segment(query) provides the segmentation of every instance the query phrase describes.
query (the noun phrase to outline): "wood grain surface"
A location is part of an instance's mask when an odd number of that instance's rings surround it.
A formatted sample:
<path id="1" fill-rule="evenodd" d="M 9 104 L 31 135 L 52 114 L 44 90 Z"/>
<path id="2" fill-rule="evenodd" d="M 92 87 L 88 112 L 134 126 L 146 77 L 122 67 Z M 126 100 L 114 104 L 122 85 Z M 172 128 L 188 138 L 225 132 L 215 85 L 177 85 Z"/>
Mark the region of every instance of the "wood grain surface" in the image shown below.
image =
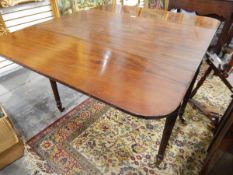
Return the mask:
<path id="1" fill-rule="evenodd" d="M 198 67 L 214 35 L 219 24 L 219 21 L 209 18 L 188 16 L 155 10 L 151 11 L 147 9 L 141 11 L 140 15 L 129 13 L 115 13 L 115 10 L 104 10 L 107 8 L 99 8 L 86 11 L 82 11 L 70 16 L 66 16 L 13 33 L 0 39 L 0 54 L 19 64 L 73 88 L 103 101 L 123 110 L 141 117 L 158 117 L 165 116 L 175 111 L 182 101 L 185 94 Z"/>

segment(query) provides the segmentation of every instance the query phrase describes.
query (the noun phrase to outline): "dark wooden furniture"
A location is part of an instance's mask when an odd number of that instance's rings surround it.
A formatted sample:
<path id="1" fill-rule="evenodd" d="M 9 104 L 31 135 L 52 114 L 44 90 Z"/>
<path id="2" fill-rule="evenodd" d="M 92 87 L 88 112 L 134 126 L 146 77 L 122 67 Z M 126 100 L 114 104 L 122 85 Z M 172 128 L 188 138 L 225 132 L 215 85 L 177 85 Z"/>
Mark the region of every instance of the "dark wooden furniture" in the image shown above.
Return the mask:
<path id="1" fill-rule="evenodd" d="M 229 89 L 233 94 L 233 72 L 232 74 L 233 68 L 233 54 L 232 56 L 228 63 L 225 63 L 216 55 L 211 54 L 207 52 L 206 57 L 207 55 L 207 59 L 206 61 L 208 65 L 208 67 L 204 74 L 203 75 L 197 83 L 196 87 L 193 89 L 190 99 L 191 97 L 190 101 L 193 105 L 209 118 L 212 122 L 213 131 L 215 132 L 216 127 L 218 127 L 220 118 L 218 114 L 212 113 L 212 111 L 209 111 L 204 108 L 203 105 L 202 105 L 192 98 L 196 94 L 198 90 L 202 85 L 211 72 L 212 71 L 214 71 L 214 74 L 219 77 L 222 81 Z"/>
<path id="2" fill-rule="evenodd" d="M 197 85 L 194 89 L 191 96 L 192 97 L 196 94 L 198 90 L 202 85 L 208 76 L 211 72 L 213 70 L 215 74 L 216 75 L 220 78 L 229 89 L 229 90 L 233 92 L 233 73 L 232 75 L 233 54 L 230 61 L 228 62 L 230 63 L 224 63 L 221 59 L 216 57 L 215 55 L 208 53 L 207 54 L 207 59 L 206 61 L 209 66 L 208 68 L 197 84 Z M 223 68 L 223 67 L 227 67 L 225 71 Z"/>
<path id="3" fill-rule="evenodd" d="M 231 42 L 233 38 L 233 25 L 232 25 L 230 30 L 229 31 L 227 36 L 227 40 L 226 44 L 229 45 Z M 233 22 L 233 17 L 231 22 L 232 24 Z"/>
<path id="4" fill-rule="evenodd" d="M 157 158 L 159 163 L 162 159 L 170 136 L 178 114 L 182 115 L 182 112 L 186 105 L 196 78 L 202 58 L 219 25 L 217 20 L 204 17 L 192 17 L 161 11 L 159 18 L 145 17 L 137 17 L 122 13 L 120 14 L 103 10 L 100 8 L 87 11 L 82 11 L 73 15 L 60 18 L 13 33 L 0 39 L 0 54 L 17 63 L 54 80 L 116 107 L 133 115 L 147 119 L 153 119 L 166 118 L 166 122 Z M 188 26 L 185 21 L 196 21 Z M 170 14 L 175 20 L 168 21 Z"/>
<path id="5" fill-rule="evenodd" d="M 54 97 L 56 102 L 57 108 L 61 111 L 59 112 L 63 112 L 65 109 L 62 105 L 58 89 L 56 81 L 54 81 L 54 80 L 50 78 L 49 80 L 50 80 L 51 87 L 53 91 Z"/>
<path id="6" fill-rule="evenodd" d="M 233 1 L 229 0 L 169 0 L 168 10 L 172 9 L 173 8 L 180 9 L 184 9 L 190 11 L 194 11 L 198 13 L 198 15 L 209 16 L 217 18 L 224 22 L 224 25 L 216 45 L 213 50 L 217 53 L 219 53 L 220 52 L 222 47 L 227 41 L 227 35 L 229 31 L 232 24 L 233 6 Z"/>
<path id="7" fill-rule="evenodd" d="M 222 119 L 220 124 L 218 128 L 214 138 L 211 143 L 210 147 L 209 147 L 207 156 L 202 170 L 200 174 L 203 175 L 210 175 L 213 170 L 216 165 L 217 167 L 218 163 L 219 159 L 220 159 L 225 151 L 229 149 L 230 145 L 232 148 L 233 142 L 233 100 L 232 100 Z M 233 172 L 226 172 L 227 170 L 226 171 L 225 169 L 224 174 L 232 174 Z M 223 171 L 224 166 L 220 171 L 220 175 Z"/>

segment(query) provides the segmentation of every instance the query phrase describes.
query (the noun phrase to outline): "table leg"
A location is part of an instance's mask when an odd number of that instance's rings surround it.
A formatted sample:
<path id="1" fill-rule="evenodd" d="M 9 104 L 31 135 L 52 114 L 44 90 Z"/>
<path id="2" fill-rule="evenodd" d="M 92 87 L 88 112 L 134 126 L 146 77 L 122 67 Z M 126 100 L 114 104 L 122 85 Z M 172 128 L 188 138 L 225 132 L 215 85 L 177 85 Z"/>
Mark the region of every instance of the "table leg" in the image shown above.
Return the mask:
<path id="1" fill-rule="evenodd" d="M 58 108 L 60 112 L 64 111 L 64 107 L 63 109 L 59 94 L 56 81 L 55 81 L 51 79 L 50 80 L 49 78 L 50 82 L 53 92 L 56 102 L 57 108 Z"/>
<path id="2" fill-rule="evenodd" d="M 162 137 L 161 142 L 158 153 L 156 157 L 156 164 L 160 164 L 163 159 L 166 148 L 170 137 L 174 126 L 175 124 L 176 118 L 177 118 L 179 114 L 179 116 L 182 121 L 184 121 L 183 116 L 182 118 L 185 108 L 186 107 L 192 92 L 192 90 L 199 72 L 201 65 L 202 64 L 200 64 L 197 70 L 189 87 L 184 98 L 182 103 L 180 107 L 178 107 L 176 111 L 169 115 L 166 119 L 165 125 L 164 128 Z"/>
<path id="3" fill-rule="evenodd" d="M 186 93 L 181 106 L 179 111 L 179 115 L 178 113 L 180 119 L 184 124 L 185 120 L 183 117 L 183 114 L 187 105 L 188 102 L 192 94 L 193 87 L 197 78 L 200 68 L 201 65 L 200 65 L 196 72 L 190 85 Z"/>
<path id="4" fill-rule="evenodd" d="M 212 67 L 210 65 L 208 68 L 201 79 L 199 80 L 194 90 L 193 90 L 190 98 L 191 98 L 196 94 L 198 90 L 202 85 L 208 76 L 211 72 L 212 71 Z"/>
<path id="5" fill-rule="evenodd" d="M 164 128 L 162 137 L 158 153 L 156 157 L 156 164 L 160 164 L 163 159 L 166 148 L 168 144 L 169 139 L 171 135 L 173 128 L 174 127 L 177 116 L 178 116 L 179 108 L 175 111 L 175 112 L 167 117 L 166 120 Z"/>

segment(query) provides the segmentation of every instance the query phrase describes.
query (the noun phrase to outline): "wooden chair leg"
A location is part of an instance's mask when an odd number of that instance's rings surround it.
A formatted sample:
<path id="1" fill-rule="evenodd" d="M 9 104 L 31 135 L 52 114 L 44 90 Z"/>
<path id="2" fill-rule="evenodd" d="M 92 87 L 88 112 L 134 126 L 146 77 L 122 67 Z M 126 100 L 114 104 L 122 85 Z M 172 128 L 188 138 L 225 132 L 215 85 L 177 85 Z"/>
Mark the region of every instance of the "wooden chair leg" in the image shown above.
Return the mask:
<path id="1" fill-rule="evenodd" d="M 50 78 L 50 82 L 53 92 L 57 107 L 61 113 L 62 112 L 63 112 L 65 108 L 62 107 L 62 105 L 59 94 L 56 81 L 55 81 L 51 79 Z"/>
<path id="2" fill-rule="evenodd" d="M 233 37 L 233 27 L 232 27 L 228 35 L 227 40 L 227 45 L 229 45 L 230 44 Z M 233 21 L 232 20 L 232 22 L 233 22 Z"/>
<path id="3" fill-rule="evenodd" d="M 199 80 L 196 86 L 192 92 L 191 97 L 189 98 L 191 98 L 196 94 L 198 90 L 202 85 L 208 76 L 211 72 L 212 70 L 211 66 L 210 65 L 208 68 L 201 79 Z"/>
<path id="4" fill-rule="evenodd" d="M 218 40 L 214 50 L 215 52 L 215 53 L 219 54 L 220 53 L 223 46 L 227 41 L 227 35 L 230 29 L 232 22 L 231 24 L 231 19 L 227 20 L 224 22 L 224 25 Z"/>

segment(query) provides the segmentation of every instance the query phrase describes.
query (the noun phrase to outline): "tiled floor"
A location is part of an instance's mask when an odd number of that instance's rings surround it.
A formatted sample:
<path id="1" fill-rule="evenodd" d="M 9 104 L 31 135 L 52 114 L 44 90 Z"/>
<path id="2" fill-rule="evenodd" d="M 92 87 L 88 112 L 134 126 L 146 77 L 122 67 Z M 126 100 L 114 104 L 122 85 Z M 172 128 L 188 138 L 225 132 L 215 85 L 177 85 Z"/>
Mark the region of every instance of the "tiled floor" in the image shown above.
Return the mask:
<path id="1" fill-rule="evenodd" d="M 27 140 L 46 127 L 62 115 L 56 107 L 52 92 L 49 81 L 48 79 L 40 75 L 30 71 L 26 69 L 22 69 L 18 71 L 4 77 L 0 78 L 0 102 L 5 108 L 15 125 L 20 134 Z M 67 111 L 71 108 L 77 105 L 87 98 L 87 97 L 69 88 L 59 84 L 58 88 L 60 93 L 63 105 L 66 109 L 63 113 Z M 22 158 L 12 164 L 1 171 L 0 170 L 0 175 L 25 175 L 32 173 L 26 169 L 23 163 L 23 158 Z"/>

